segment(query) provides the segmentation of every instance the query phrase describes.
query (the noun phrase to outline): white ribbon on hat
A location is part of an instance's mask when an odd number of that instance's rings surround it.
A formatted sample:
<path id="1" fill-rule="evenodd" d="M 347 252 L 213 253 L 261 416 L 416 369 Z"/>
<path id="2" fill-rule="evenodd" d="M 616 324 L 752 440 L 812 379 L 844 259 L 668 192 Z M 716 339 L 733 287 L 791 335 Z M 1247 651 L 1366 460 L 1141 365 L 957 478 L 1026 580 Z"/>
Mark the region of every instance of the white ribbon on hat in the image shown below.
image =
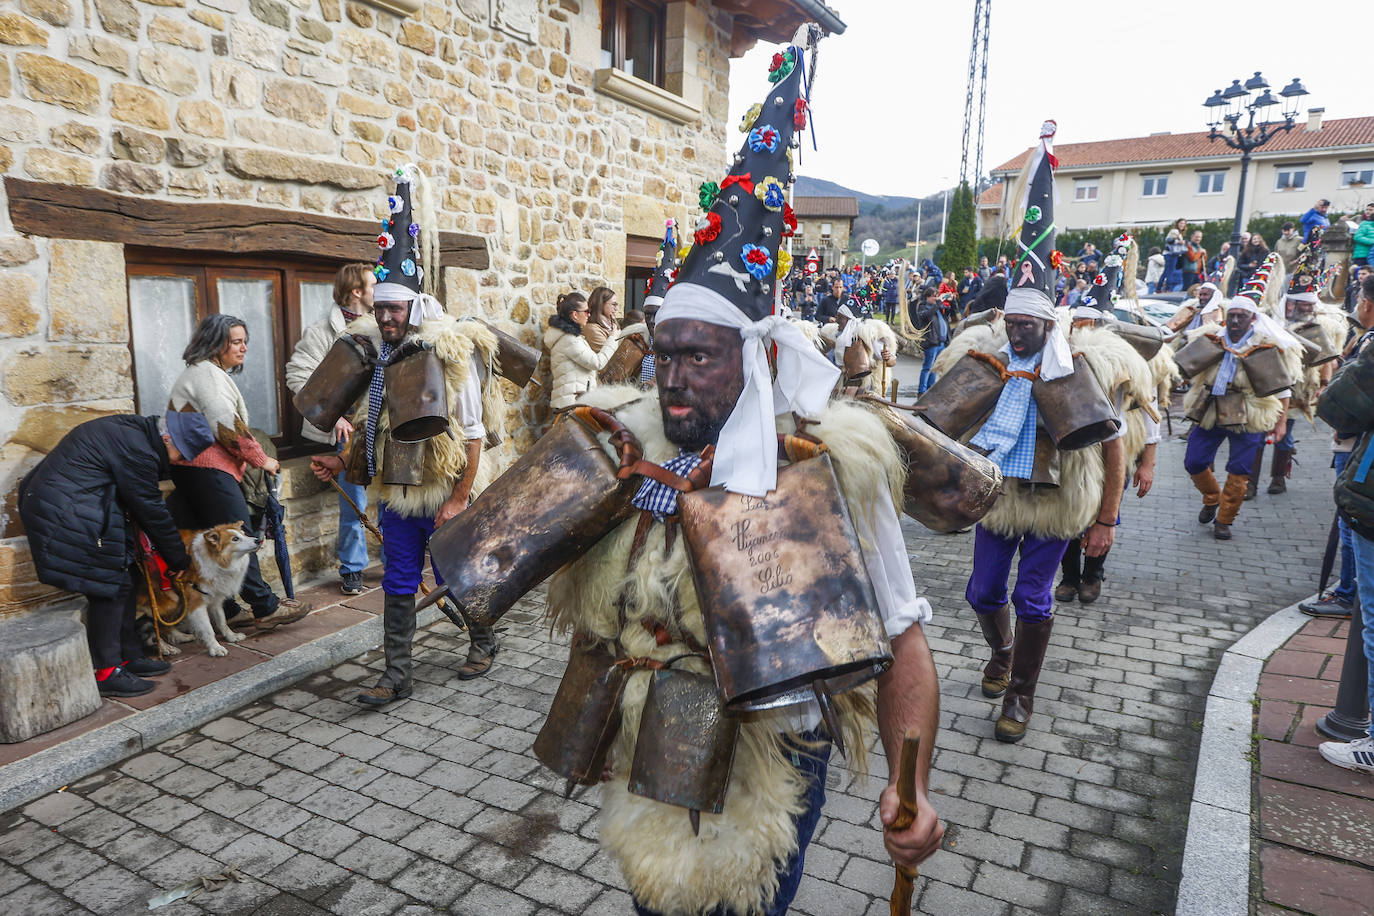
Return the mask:
<path id="1" fill-rule="evenodd" d="M 1004 310 L 1004 316 L 1023 315 L 1047 320 L 1052 323 L 1047 331 L 1040 371 L 1040 376 L 1045 382 L 1070 375 L 1074 372 L 1069 342 L 1058 323 L 1058 313 L 1048 297 L 1037 288 L 1025 287 L 1013 287 L 1008 293 Z"/>
<path id="2" fill-rule="evenodd" d="M 702 321 L 714 325 L 738 329 L 742 339 L 744 387 L 717 440 L 711 482 L 735 493 L 761 497 L 777 488 L 777 446 L 775 416 L 789 411 L 809 419 L 816 419 L 827 404 L 840 370 L 824 358 L 798 328 L 777 314 L 753 321 L 726 298 L 708 288 L 692 283 L 677 283 L 668 292 L 657 319 L 658 327 L 674 319 Z M 767 358 L 767 343 L 777 345 L 777 380 L 771 381 Z"/>
<path id="3" fill-rule="evenodd" d="M 411 306 L 408 322 L 410 326 L 419 327 L 423 320 L 441 317 L 444 313 L 442 306 L 434 296 L 418 292 L 400 284 L 384 282 L 375 286 L 373 296 L 374 302 L 410 302 Z"/>

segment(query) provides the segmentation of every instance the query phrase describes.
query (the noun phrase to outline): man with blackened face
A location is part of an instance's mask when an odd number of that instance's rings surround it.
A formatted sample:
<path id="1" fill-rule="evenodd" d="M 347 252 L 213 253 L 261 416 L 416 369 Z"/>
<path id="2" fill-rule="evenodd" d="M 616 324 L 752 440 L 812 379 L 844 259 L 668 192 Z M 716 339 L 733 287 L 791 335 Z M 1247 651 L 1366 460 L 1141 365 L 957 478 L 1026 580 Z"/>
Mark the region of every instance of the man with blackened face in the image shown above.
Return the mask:
<path id="1" fill-rule="evenodd" d="M 663 414 L 664 432 L 670 442 L 687 451 L 698 452 L 708 445 L 714 445 L 743 388 L 743 366 L 739 331 L 699 321 L 678 319 L 658 327 L 655 337 L 656 377 Z"/>

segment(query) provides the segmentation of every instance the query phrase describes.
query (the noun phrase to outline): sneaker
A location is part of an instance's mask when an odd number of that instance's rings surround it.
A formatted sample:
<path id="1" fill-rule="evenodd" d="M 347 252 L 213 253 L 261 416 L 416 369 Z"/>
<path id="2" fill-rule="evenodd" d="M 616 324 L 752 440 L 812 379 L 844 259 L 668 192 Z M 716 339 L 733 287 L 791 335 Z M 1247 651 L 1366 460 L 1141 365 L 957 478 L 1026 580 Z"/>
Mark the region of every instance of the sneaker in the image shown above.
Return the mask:
<path id="1" fill-rule="evenodd" d="M 1337 766 L 1362 773 L 1374 775 L 1374 737 L 1366 737 L 1350 742 L 1324 742 L 1319 745 L 1319 752 L 1326 761 Z"/>
<path id="2" fill-rule="evenodd" d="M 159 676 L 168 673 L 171 669 L 171 663 L 164 660 L 142 657 L 127 662 L 122 666 L 124 670 L 136 676 L 141 677 Z"/>
<path id="3" fill-rule="evenodd" d="M 1298 607 L 1301 612 L 1310 616 L 1321 618 L 1346 619 L 1351 618 L 1355 603 L 1332 592 L 1317 600 L 1298 603 Z"/>
<path id="4" fill-rule="evenodd" d="M 103 697 L 131 697 L 145 694 L 153 690 L 156 685 L 151 681 L 142 679 L 131 674 L 122 667 L 116 667 L 112 673 L 103 681 L 97 681 L 98 693 Z"/>
<path id="5" fill-rule="evenodd" d="M 276 609 L 269 615 L 255 618 L 254 622 L 259 629 L 271 629 L 298 621 L 310 613 L 313 609 L 313 604 L 304 604 L 294 599 L 281 599 Z"/>
<path id="6" fill-rule="evenodd" d="M 226 607 L 225 615 L 226 617 L 226 623 L 231 626 L 240 626 L 250 624 L 254 621 L 251 610 L 235 602 L 230 602 L 234 609 L 231 613 Z"/>
<path id="7" fill-rule="evenodd" d="M 340 589 L 342 594 L 351 596 L 360 594 L 364 591 L 362 573 L 360 572 L 345 572 L 341 574 L 341 580 Z"/>

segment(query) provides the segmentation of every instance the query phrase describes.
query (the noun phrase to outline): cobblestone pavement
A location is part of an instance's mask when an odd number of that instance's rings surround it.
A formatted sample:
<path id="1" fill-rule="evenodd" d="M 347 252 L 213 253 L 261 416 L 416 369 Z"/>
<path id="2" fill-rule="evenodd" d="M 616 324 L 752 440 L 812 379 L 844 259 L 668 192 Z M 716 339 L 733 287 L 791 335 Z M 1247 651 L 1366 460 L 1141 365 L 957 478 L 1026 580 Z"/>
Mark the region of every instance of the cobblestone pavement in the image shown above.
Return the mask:
<path id="1" fill-rule="evenodd" d="M 363 711 L 348 700 L 378 671 L 380 653 L 372 652 L 0 817 L 0 913 L 142 913 L 153 893 L 234 863 L 249 880 L 157 911 L 168 916 L 196 913 L 322 914 L 329 913 L 622 914 L 631 910 L 615 866 L 596 848 L 596 792 L 569 802 L 529 751 L 562 671 L 566 651 L 539 620 L 542 596 L 533 594 L 508 616 L 505 649 L 490 676 L 465 683 L 452 678 L 467 642 L 444 621 L 419 634 L 415 698 L 383 712 Z M 937 608 L 928 633 L 941 678 L 942 720 L 933 780 L 936 806 L 949 828 L 947 846 L 923 867 L 916 898 L 919 912 L 942 914 L 1170 912 L 1176 891 L 1205 695 L 1222 650 L 1272 611 L 1312 593 L 1332 511 L 1324 438 L 1308 430 L 1290 492 L 1245 504 L 1232 543 L 1219 544 L 1195 520 L 1197 499 L 1181 469 L 1182 442 L 1162 444 L 1157 490 L 1141 504 L 1129 495 L 1101 601 L 1061 607 L 1029 734 L 1018 746 L 1000 745 L 990 737 L 997 707 L 978 691 L 985 648 L 962 596 L 973 535 L 933 535 L 905 521 L 919 585 Z M 794 912 L 813 916 L 887 913 L 892 876 L 877 824 L 876 799 L 886 765 L 878 754 L 873 779 L 832 767 L 827 803 Z"/>

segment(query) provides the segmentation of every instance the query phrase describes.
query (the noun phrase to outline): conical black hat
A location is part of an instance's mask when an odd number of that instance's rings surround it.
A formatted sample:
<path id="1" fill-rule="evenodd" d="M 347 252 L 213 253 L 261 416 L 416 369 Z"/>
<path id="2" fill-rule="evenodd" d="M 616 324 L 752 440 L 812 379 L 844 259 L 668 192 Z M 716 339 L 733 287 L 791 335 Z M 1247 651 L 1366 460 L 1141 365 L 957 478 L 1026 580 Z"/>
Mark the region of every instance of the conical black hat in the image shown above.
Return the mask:
<path id="1" fill-rule="evenodd" d="M 1042 125 L 1038 147 L 1033 148 L 1025 196 L 1025 210 L 1018 240 L 1018 254 L 1012 268 L 1011 290 L 1036 289 L 1053 302 L 1058 270 L 1058 254 L 1055 250 L 1056 237 L 1054 172 L 1057 162 L 1052 152 L 1052 141 L 1057 128 L 1056 121 L 1048 120 Z"/>
<path id="2" fill-rule="evenodd" d="M 674 281 L 679 267 L 675 220 L 669 218 L 666 222 L 665 237 L 660 247 L 656 268 L 650 281 L 644 303 L 645 307 L 655 307 L 661 305 L 665 294 Z"/>
<path id="3" fill-rule="evenodd" d="M 1122 279 L 1122 269 L 1133 239 L 1127 232 L 1114 239 L 1112 251 L 1103 259 L 1103 265 L 1092 281 L 1092 286 L 1085 294 L 1076 307 L 1091 308 L 1107 311 L 1113 308 Z"/>
<path id="4" fill-rule="evenodd" d="M 694 245 L 682 264 L 674 289 L 690 285 L 708 288 L 727 299 L 751 320 L 757 321 L 772 313 L 780 247 L 785 230 L 789 236 L 797 225 L 786 200 L 788 186 L 794 179 L 791 156 L 794 134 L 806 124 L 806 102 L 800 98 L 804 70 L 802 49 L 792 46 L 774 55 L 768 78 L 773 85 L 763 102 L 750 108 L 740 128 L 747 136 L 728 175 L 717 185 L 709 182 L 701 187 L 701 204 L 707 212 L 695 225 Z"/>
<path id="5" fill-rule="evenodd" d="M 396 189 L 388 198 L 388 216 L 377 239 L 380 252 L 374 271 L 378 281 L 398 284 L 418 294 L 422 291 L 423 268 L 420 263 L 419 244 L 420 227 L 414 218 L 412 210 L 412 180 L 403 170 L 398 169 L 396 175 Z"/>

